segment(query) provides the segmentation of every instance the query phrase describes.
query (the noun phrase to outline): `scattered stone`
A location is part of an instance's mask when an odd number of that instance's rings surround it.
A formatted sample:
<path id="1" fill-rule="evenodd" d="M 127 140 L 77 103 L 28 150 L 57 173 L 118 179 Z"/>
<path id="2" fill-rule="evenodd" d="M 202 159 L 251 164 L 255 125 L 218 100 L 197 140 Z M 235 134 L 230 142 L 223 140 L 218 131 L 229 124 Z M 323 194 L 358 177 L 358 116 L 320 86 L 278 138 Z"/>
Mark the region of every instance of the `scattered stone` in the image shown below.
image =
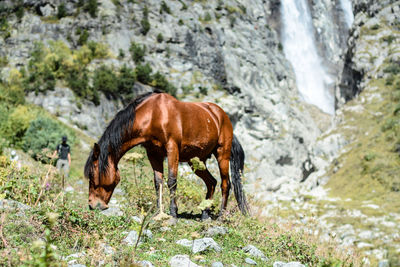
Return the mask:
<path id="1" fill-rule="evenodd" d="M 86 255 L 85 252 L 79 252 L 77 253 L 71 254 L 65 257 L 63 257 L 63 260 L 68 261 L 72 260 L 73 259 L 78 259 Z"/>
<path id="2" fill-rule="evenodd" d="M 222 250 L 220 246 L 211 238 L 203 238 L 201 239 L 196 239 L 195 241 L 194 239 L 192 252 L 195 253 L 201 252 L 207 250 L 207 249 L 211 249 L 216 251 L 219 252 Z"/>
<path id="3" fill-rule="evenodd" d="M 154 266 L 150 261 L 144 260 L 145 261 L 141 261 L 137 262 L 137 264 L 143 267 L 154 267 Z"/>
<path id="4" fill-rule="evenodd" d="M 108 209 L 101 211 L 102 214 L 106 216 L 123 216 L 124 214 L 122 210 L 118 207 L 109 207 Z"/>
<path id="5" fill-rule="evenodd" d="M 134 246 L 136 243 L 138 239 L 138 235 L 136 231 L 132 230 L 133 231 L 130 231 L 126 237 L 121 241 L 129 246 Z"/>
<path id="6" fill-rule="evenodd" d="M 198 267 L 200 266 L 194 263 L 190 260 L 188 255 L 174 255 L 176 256 L 172 257 L 169 263 L 171 267 L 184 267 L 182 266 L 189 267 Z"/>
<path id="7" fill-rule="evenodd" d="M 135 222 L 140 223 L 142 222 L 142 219 L 138 216 L 132 216 L 132 218 Z"/>
<path id="8" fill-rule="evenodd" d="M 113 255 L 114 253 L 114 249 L 109 245 L 105 243 L 101 243 L 100 246 L 101 246 L 103 250 L 106 255 Z"/>
<path id="9" fill-rule="evenodd" d="M 248 253 L 253 256 L 259 258 L 263 261 L 267 261 L 268 259 L 264 254 L 264 253 L 259 250 L 259 249 L 252 245 L 249 245 L 245 247 L 244 246 L 243 251 L 246 253 Z"/>
<path id="10" fill-rule="evenodd" d="M 9 199 L 3 199 L 1 200 L 0 201 L 0 210 L 15 211 L 25 211 L 31 209 L 31 207 L 20 202 Z"/>
<path id="11" fill-rule="evenodd" d="M 171 230 L 171 228 L 166 226 L 164 226 L 160 228 L 161 233 L 162 232 L 166 232 Z"/>
<path id="12" fill-rule="evenodd" d="M 218 235 L 224 235 L 228 233 L 228 232 L 227 228 L 219 226 L 214 226 L 216 227 L 212 227 L 207 230 L 206 235 L 210 237 L 212 237 Z"/>
<path id="13" fill-rule="evenodd" d="M 68 264 L 68 267 L 86 267 L 86 265 L 80 264 Z"/>
<path id="14" fill-rule="evenodd" d="M 186 239 L 182 239 L 175 242 L 178 244 L 186 247 L 192 247 L 193 245 L 193 241 Z"/>
<path id="15" fill-rule="evenodd" d="M 68 186 L 65 188 L 65 192 L 68 192 L 66 193 L 70 192 L 74 192 L 74 188 L 72 186 Z"/>
<path id="16" fill-rule="evenodd" d="M 274 262 L 273 267 L 305 267 L 305 265 L 304 265 L 299 262 L 291 262 L 287 263 L 279 261 L 278 262 Z"/>
<path id="17" fill-rule="evenodd" d="M 257 265 L 257 263 L 255 261 L 250 258 L 246 258 L 245 261 L 247 264 L 253 265 Z"/>
<path id="18" fill-rule="evenodd" d="M 211 267 L 223 267 L 224 266 L 222 262 L 216 262 L 212 263 Z"/>
<path id="19" fill-rule="evenodd" d="M 152 234 L 151 230 L 146 229 L 146 231 L 145 229 L 142 233 L 143 236 L 149 238 L 147 239 L 152 239 L 153 238 L 153 234 Z"/>
<path id="20" fill-rule="evenodd" d="M 389 261 L 387 260 L 383 260 L 379 262 L 378 267 L 389 267 L 390 265 L 389 266 Z"/>

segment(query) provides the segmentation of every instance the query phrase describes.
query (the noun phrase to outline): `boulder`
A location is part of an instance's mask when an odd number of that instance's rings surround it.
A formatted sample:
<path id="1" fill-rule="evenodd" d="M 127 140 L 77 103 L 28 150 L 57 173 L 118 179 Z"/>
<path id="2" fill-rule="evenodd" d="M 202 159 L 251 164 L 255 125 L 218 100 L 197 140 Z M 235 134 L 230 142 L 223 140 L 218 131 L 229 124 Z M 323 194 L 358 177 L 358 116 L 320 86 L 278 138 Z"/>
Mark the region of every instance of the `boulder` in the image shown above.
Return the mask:
<path id="1" fill-rule="evenodd" d="M 259 249 L 252 245 L 248 245 L 242 249 L 245 253 L 247 253 L 255 257 L 259 258 L 264 261 L 267 261 L 268 259 L 264 254 L 264 253 L 259 250 Z"/>
<path id="2" fill-rule="evenodd" d="M 174 255 L 169 262 L 170 266 L 173 267 L 200 267 L 200 266 L 196 264 L 191 261 L 188 255 Z"/>

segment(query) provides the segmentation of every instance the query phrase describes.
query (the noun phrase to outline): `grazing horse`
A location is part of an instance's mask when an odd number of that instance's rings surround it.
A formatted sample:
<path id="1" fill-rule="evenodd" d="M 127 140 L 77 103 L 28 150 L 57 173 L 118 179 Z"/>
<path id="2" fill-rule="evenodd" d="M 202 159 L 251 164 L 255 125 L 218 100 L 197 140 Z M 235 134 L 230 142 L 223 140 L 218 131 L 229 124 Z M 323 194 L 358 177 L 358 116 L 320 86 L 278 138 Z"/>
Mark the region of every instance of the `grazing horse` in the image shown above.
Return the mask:
<path id="1" fill-rule="evenodd" d="M 179 162 L 187 162 L 193 168 L 190 159 L 197 157 L 204 162 L 214 154 L 218 162 L 221 179 L 222 202 L 221 207 L 221 213 L 226 207 L 230 188 L 229 167 L 230 163 L 235 195 L 239 207 L 243 214 L 248 214 L 248 208 L 242 187 L 241 178 L 244 161 L 244 153 L 240 144 L 234 135 L 232 125 L 226 113 L 218 105 L 211 103 L 190 103 L 182 102 L 167 94 L 159 91 L 142 94 L 117 114 L 107 127 L 99 141 L 94 146 L 87 160 L 84 172 L 89 181 L 89 205 L 91 209 L 97 208 L 102 210 L 106 209 L 114 189 L 120 180 L 120 173 L 118 169 L 118 162 L 126 152 L 135 146 L 141 145 L 145 148 L 154 173 L 154 180 L 157 197 L 158 209 L 162 210 L 163 162 L 166 156 L 168 160 L 168 185 L 170 192 L 170 216 L 177 217 L 176 191 L 177 185 L 177 174 Z M 206 199 L 212 199 L 217 182 L 207 169 L 202 170 L 194 169 L 195 173 L 204 181 L 207 187 Z M 209 209 L 205 209 L 202 213 L 202 219 L 209 218 Z"/>

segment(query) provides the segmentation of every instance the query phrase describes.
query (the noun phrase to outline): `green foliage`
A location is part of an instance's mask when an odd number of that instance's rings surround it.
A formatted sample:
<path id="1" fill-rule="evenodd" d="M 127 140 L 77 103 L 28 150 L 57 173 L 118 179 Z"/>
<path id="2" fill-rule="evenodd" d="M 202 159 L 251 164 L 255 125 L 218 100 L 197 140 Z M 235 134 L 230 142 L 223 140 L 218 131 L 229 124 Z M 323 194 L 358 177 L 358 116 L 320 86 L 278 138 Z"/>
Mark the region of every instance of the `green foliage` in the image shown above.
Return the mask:
<path id="1" fill-rule="evenodd" d="M 151 27 L 150 23 L 147 17 L 145 17 L 141 20 L 140 24 L 141 22 L 141 33 L 144 35 L 146 35 L 150 29 Z"/>
<path id="2" fill-rule="evenodd" d="M 96 18 L 97 17 L 98 9 L 98 1 L 96 0 L 88 0 L 86 4 L 85 6 L 84 4 L 84 11 L 89 13 L 92 18 Z"/>
<path id="3" fill-rule="evenodd" d="M 118 96 L 118 81 L 117 77 L 111 68 L 108 67 L 104 65 L 102 65 L 102 66 L 96 69 L 94 73 L 93 82 L 93 90 L 96 91 L 100 91 L 104 93 L 108 97 L 114 97 L 114 98 Z"/>
<path id="4" fill-rule="evenodd" d="M 125 65 L 123 65 L 119 71 L 117 87 L 118 87 L 118 91 L 120 94 L 124 94 L 128 96 L 129 99 L 133 91 L 133 87 L 135 82 L 136 82 L 136 74 L 133 69 L 130 68 Z"/>
<path id="5" fill-rule="evenodd" d="M 0 56 L 0 67 L 4 67 L 7 66 L 9 62 L 8 63 L 8 59 L 7 56 Z"/>
<path id="6" fill-rule="evenodd" d="M 18 19 L 18 21 L 21 21 L 25 13 L 25 11 L 22 1 L 18 1 L 17 8 L 16 6 L 15 12 L 16 16 Z"/>
<path id="7" fill-rule="evenodd" d="M 35 159 L 45 162 L 50 162 L 49 156 L 56 148 L 56 147 L 61 141 L 62 136 L 68 136 L 68 142 L 71 146 L 75 141 L 75 134 L 69 129 L 58 122 L 48 117 L 40 115 L 34 120 L 30 124 L 23 138 L 23 149 L 31 156 Z"/>
<path id="8" fill-rule="evenodd" d="M 160 10 L 160 14 L 162 14 L 163 12 L 167 12 L 165 13 L 171 14 L 171 11 L 168 5 L 167 5 L 165 1 L 162 1 L 161 4 Z"/>
<path id="9" fill-rule="evenodd" d="M 168 81 L 165 77 L 165 76 L 158 72 L 157 72 L 153 75 L 151 85 L 174 96 L 176 96 L 176 88 L 170 83 Z"/>
<path id="10" fill-rule="evenodd" d="M 390 73 L 394 75 L 396 75 L 400 73 L 400 64 L 398 63 L 392 62 L 394 63 L 390 63 L 383 71 L 386 73 Z"/>
<path id="11" fill-rule="evenodd" d="M 57 14 L 57 18 L 60 19 L 67 16 L 67 13 L 66 8 L 64 3 L 62 3 L 58 6 L 57 11 L 58 9 Z"/>
<path id="12" fill-rule="evenodd" d="M 119 49 L 118 59 L 119 59 L 121 60 L 125 58 L 125 53 L 123 49 Z"/>
<path id="13" fill-rule="evenodd" d="M 208 90 L 207 87 L 201 86 L 199 88 L 199 92 L 203 95 L 207 95 L 208 94 Z"/>
<path id="14" fill-rule="evenodd" d="M 135 70 L 137 79 L 140 83 L 141 82 L 145 84 L 149 84 L 152 80 L 152 76 L 151 78 L 152 69 L 151 67 L 148 63 L 144 65 L 138 65 Z"/>
<path id="15" fill-rule="evenodd" d="M 21 146 L 23 142 L 23 138 L 31 122 L 35 118 L 35 113 L 30 109 L 26 106 L 22 105 L 18 105 L 17 107 L 13 108 L 9 111 L 9 114 L 5 123 L 1 125 L 0 132 L 2 137 L 6 138 L 10 144 L 17 146 Z"/>
<path id="16" fill-rule="evenodd" d="M 186 95 L 190 93 L 191 91 L 192 93 L 194 89 L 193 85 L 189 85 L 187 86 L 182 86 L 182 88 L 181 88 L 184 95 Z"/>
<path id="17" fill-rule="evenodd" d="M 163 41 L 163 37 L 162 33 L 159 33 L 157 36 L 157 41 L 158 43 L 162 43 Z"/>
<path id="18" fill-rule="evenodd" d="M 372 26 L 371 29 L 374 30 L 378 30 L 380 27 L 380 25 L 378 24 L 376 24 Z"/>
<path id="19" fill-rule="evenodd" d="M 82 46 L 82 45 L 86 44 L 89 37 L 89 34 L 87 30 L 85 29 L 82 31 L 81 32 L 77 42 L 78 44 L 78 45 Z"/>
<path id="20" fill-rule="evenodd" d="M 205 12 L 207 13 L 205 14 L 203 20 L 206 22 L 208 22 L 212 20 L 212 17 L 210 13 L 209 12 Z"/>
<path id="21" fill-rule="evenodd" d="M 146 48 L 144 45 L 142 46 L 134 42 L 132 42 L 129 50 L 131 53 L 132 58 L 135 63 L 138 64 L 142 62 L 144 62 L 144 57 L 146 52 Z"/>
<path id="22" fill-rule="evenodd" d="M 182 19 L 179 19 L 178 24 L 179 25 L 181 26 L 185 24 L 184 23 Z"/>

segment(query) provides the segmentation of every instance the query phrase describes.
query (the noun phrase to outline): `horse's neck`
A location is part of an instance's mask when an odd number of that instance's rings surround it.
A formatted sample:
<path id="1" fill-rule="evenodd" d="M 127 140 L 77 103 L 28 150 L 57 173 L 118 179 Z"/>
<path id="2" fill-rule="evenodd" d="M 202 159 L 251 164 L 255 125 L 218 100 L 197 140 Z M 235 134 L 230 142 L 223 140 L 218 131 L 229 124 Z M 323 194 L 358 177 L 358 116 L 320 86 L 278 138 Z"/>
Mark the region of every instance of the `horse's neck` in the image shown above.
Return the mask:
<path id="1" fill-rule="evenodd" d="M 144 138 L 139 136 L 140 137 L 135 137 L 128 140 L 124 142 L 123 143 L 119 151 L 116 164 L 117 163 L 120 162 L 119 161 L 129 150 L 138 145 L 144 143 L 145 139 Z"/>

